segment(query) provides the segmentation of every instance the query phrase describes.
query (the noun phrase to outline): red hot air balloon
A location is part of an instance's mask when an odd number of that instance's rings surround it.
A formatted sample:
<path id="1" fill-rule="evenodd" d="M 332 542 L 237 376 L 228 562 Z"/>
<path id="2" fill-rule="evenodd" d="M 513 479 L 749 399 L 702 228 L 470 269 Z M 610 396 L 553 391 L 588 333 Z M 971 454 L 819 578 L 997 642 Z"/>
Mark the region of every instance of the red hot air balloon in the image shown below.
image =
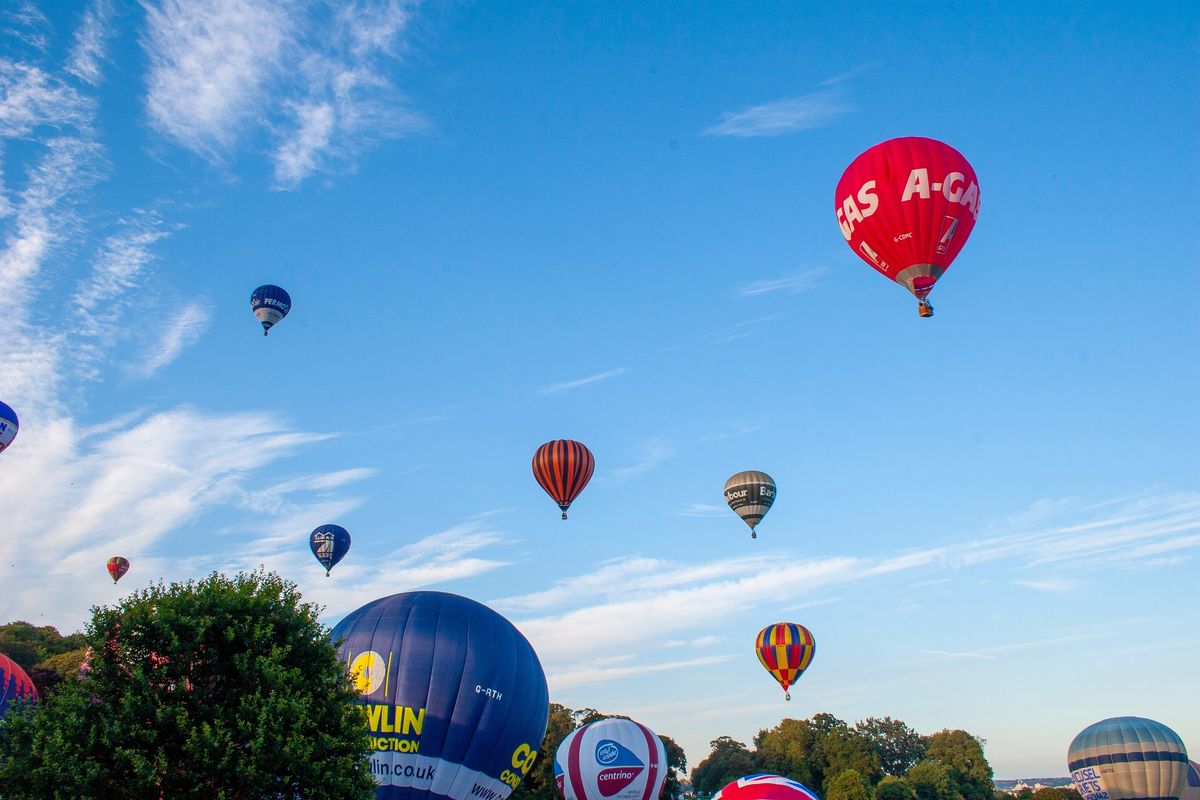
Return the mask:
<path id="1" fill-rule="evenodd" d="M 534 475 L 539 484 L 561 508 L 563 521 L 567 519 L 567 511 L 573 501 L 584 489 L 592 476 L 595 464 L 593 455 L 582 443 L 571 440 L 554 440 L 539 447 L 534 455 L 532 465 Z"/>
<path id="2" fill-rule="evenodd" d="M 918 311 L 923 318 L 934 314 L 926 296 L 962 249 L 980 213 L 980 188 L 972 167 L 958 150 L 936 140 L 920 137 L 904 137 L 885 141 L 860 154 L 843 173 L 835 193 L 835 211 L 842 233 L 852 250 L 875 270 L 907 288 L 919 300 Z"/>
<path id="3" fill-rule="evenodd" d="M 130 564 L 126 558 L 120 556 L 114 556 L 107 560 L 106 568 L 113 580 L 114 584 L 129 571 Z"/>

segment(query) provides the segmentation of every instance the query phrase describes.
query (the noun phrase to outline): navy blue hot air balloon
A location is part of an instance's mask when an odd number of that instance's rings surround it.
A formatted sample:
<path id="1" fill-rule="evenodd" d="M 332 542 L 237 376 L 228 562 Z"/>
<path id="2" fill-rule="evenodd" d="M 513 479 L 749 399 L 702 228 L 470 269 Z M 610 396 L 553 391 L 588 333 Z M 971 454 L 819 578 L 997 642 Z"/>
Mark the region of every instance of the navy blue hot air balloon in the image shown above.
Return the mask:
<path id="1" fill-rule="evenodd" d="M 310 535 L 310 547 L 315 557 L 325 568 L 328 577 L 333 566 L 340 562 L 347 553 L 351 544 L 351 536 L 344 527 L 333 524 L 325 524 L 314 529 Z"/>
<path id="2" fill-rule="evenodd" d="M 289 293 L 281 287 L 273 285 L 263 285 L 254 290 L 251 299 L 251 305 L 253 312 L 264 328 L 264 336 L 268 335 L 270 329 L 289 314 L 292 302 Z"/>
<path id="3" fill-rule="evenodd" d="M 370 733 L 371 768 L 379 784 L 376 800 L 504 800 L 530 771 L 546 732 L 549 703 L 545 676 L 537 655 L 522 634 L 502 616 L 478 602 L 450 593 L 423 591 L 382 597 L 349 614 L 330 633 L 361 694 Z"/>

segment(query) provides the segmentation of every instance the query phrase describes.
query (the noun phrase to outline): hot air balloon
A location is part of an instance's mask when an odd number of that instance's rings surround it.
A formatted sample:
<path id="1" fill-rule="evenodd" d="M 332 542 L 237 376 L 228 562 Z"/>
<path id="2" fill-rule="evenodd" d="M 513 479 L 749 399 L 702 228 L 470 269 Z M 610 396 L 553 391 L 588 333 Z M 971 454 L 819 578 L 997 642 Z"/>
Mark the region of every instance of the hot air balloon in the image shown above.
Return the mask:
<path id="1" fill-rule="evenodd" d="M 21 667 L 5 655 L 0 652 L 0 719 L 4 716 L 10 703 L 15 700 L 37 700 L 36 688 L 30 678 Z"/>
<path id="2" fill-rule="evenodd" d="M 333 566 L 340 562 L 350 549 L 351 537 L 347 530 L 339 525 L 327 524 L 314 529 L 310 535 L 310 547 L 316 559 L 325 567 L 327 578 Z"/>
<path id="3" fill-rule="evenodd" d="M 755 645 L 759 661 L 781 685 L 785 692 L 785 699 L 790 700 L 789 688 L 810 665 L 815 654 L 815 640 L 811 632 L 802 625 L 791 623 L 776 623 L 766 627 L 757 635 Z"/>
<path id="4" fill-rule="evenodd" d="M 263 285 L 254 290 L 251 299 L 252 310 L 264 328 L 264 336 L 268 335 L 270 329 L 284 318 L 289 313 L 292 302 L 289 293 L 281 287 L 273 285 Z"/>
<path id="5" fill-rule="evenodd" d="M 377 800 L 423 800 L 435 796 L 458 800 L 503 800 L 516 788 L 532 766 L 546 731 L 549 706 L 546 678 L 536 654 L 524 636 L 502 616 L 476 601 L 448 593 L 421 591 L 381 597 L 346 616 L 330 633 L 361 694 L 370 735 L 371 768 L 378 781 Z"/>
<path id="6" fill-rule="evenodd" d="M 126 558 L 119 556 L 115 556 L 108 559 L 106 566 L 107 570 L 115 584 L 126 574 L 130 567 L 130 563 Z"/>
<path id="7" fill-rule="evenodd" d="M 1180 737 L 1166 725 L 1146 718 L 1126 716 L 1106 719 L 1088 726 L 1071 741 L 1068 753 L 1068 765 L 1077 789 L 1084 800 L 1157 800 L 1179 799 L 1186 786 L 1188 763 L 1186 750 Z"/>
<path id="8" fill-rule="evenodd" d="M 561 439 L 549 442 L 539 447 L 534 455 L 532 465 L 534 476 L 541 486 L 560 507 L 563 521 L 567 519 L 567 511 L 571 504 L 587 485 L 593 473 L 595 464 L 594 457 L 585 445 L 577 441 Z"/>
<path id="9" fill-rule="evenodd" d="M 726 481 L 724 489 L 725 500 L 732 510 L 750 527 L 752 538 L 756 538 L 756 526 L 770 509 L 776 497 L 777 492 L 775 483 L 769 475 L 762 471 L 751 470 L 737 473 Z"/>
<path id="10" fill-rule="evenodd" d="M 755 774 L 741 778 L 729 783 L 716 793 L 710 800 L 821 800 L 814 792 L 799 782 L 782 776 L 771 774 Z"/>
<path id="11" fill-rule="evenodd" d="M 11 444 L 18 432 L 19 424 L 17 415 L 13 408 L 0 400 L 0 452 L 2 452 Z"/>
<path id="12" fill-rule="evenodd" d="M 624 719 L 603 719 L 575 729 L 561 743 L 555 755 L 554 764 L 555 779 L 565 800 L 657 800 L 666 779 L 668 770 L 667 755 L 662 740 L 644 724 Z"/>
<path id="13" fill-rule="evenodd" d="M 1195 761 L 1189 761 L 1188 766 L 1185 787 L 1181 795 L 1180 800 L 1200 800 L 1200 764 Z"/>
<path id="14" fill-rule="evenodd" d="M 850 248 L 875 270 L 908 289 L 918 299 L 919 316 L 930 317 L 934 312 L 926 297 L 965 244 L 979 215 L 980 190 L 973 168 L 957 150 L 941 142 L 923 137 L 904 137 L 885 141 L 860 154 L 843 173 L 835 193 L 835 210 L 839 226 Z"/>

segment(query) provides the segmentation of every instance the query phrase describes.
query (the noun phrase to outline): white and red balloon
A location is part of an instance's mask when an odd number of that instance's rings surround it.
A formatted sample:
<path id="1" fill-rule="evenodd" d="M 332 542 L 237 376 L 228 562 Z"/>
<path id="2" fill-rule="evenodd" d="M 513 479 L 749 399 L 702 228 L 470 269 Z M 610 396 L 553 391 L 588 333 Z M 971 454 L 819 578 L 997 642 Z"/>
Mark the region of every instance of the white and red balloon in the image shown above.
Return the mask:
<path id="1" fill-rule="evenodd" d="M 622 719 L 604 719 L 585 725 L 571 732 L 562 742 L 555 755 L 554 770 L 559 789 L 565 800 L 656 800 L 661 792 L 668 770 L 667 757 L 662 740 L 646 726 L 634 721 Z"/>

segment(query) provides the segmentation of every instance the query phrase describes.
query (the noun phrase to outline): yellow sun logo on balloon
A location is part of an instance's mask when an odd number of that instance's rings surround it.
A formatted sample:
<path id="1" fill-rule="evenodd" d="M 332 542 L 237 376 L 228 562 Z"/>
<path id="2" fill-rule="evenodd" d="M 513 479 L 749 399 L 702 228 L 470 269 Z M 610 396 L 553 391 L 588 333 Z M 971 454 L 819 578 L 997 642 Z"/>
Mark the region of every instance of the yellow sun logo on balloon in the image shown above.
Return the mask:
<path id="1" fill-rule="evenodd" d="M 373 694 L 383 683 L 386 669 L 385 661 L 379 653 L 372 651 L 365 651 L 353 659 L 350 669 L 355 688 L 363 695 Z"/>

